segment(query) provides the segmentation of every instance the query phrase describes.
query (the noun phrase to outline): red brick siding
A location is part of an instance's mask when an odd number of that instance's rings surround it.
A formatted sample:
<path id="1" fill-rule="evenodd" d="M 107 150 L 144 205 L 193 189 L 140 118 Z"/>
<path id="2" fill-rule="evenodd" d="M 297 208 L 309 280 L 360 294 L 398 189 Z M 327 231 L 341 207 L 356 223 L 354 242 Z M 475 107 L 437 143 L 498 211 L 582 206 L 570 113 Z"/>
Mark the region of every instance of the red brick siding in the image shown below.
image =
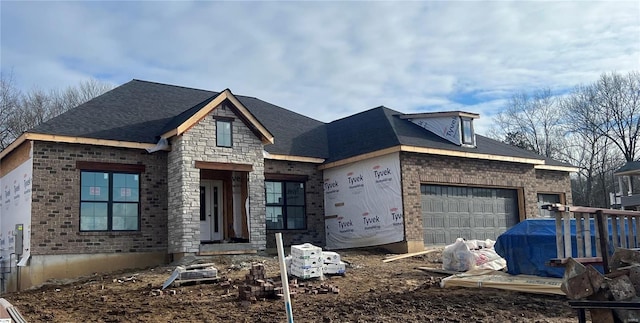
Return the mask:
<path id="1" fill-rule="evenodd" d="M 167 251 L 167 152 L 158 152 L 150 154 L 143 150 L 71 144 L 40 142 L 34 142 L 33 153 L 33 183 L 31 253 L 35 255 L 98 253 Z M 139 232 L 79 232 L 80 180 L 80 170 L 76 169 L 76 161 L 86 161 L 145 165 L 145 171 L 140 177 L 141 228 Z"/>
<path id="2" fill-rule="evenodd" d="M 572 204 L 572 194 L 570 189 L 567 189 L 571 184 L 570 178 L 567 172 L 554 171 L 548 170 L 536 170 L 537 188 L 537 192 L 552 193 L 560 194 L 564 193 L 566 198 L 566 204 Z"/>
<path id="3" fill-rule="evenodd" d="M 537 196 L 538 191 L 565 193 L 569 202 L 571 198 L 569 174 L 565 172 L 535 170 L 533 165 L 529 164 L 494 161 L 402 152 L 400 158 L 402 173 L 402 189 L 406 236 L 408 241 L 422 240 L 423 228 L 421 213 L 421 201 L 420 184 L 425 183 L 432 183 L 436 184 L 510 188 L 517 189 L 522 188 L 524 195 L 524 205 L 525 213 L 524 218 L 538 217 Z"/>

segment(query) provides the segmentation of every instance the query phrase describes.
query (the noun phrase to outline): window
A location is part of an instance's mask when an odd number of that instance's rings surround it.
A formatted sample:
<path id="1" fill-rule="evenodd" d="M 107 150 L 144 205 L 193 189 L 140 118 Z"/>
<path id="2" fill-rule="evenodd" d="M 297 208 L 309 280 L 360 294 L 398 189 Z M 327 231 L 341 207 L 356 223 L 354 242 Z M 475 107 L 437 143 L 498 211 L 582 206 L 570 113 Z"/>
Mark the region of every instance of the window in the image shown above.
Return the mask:
<path id="1" fill-rule="evenodd" d="M 474 145 L 472 119 L 464 118 L 462 118 L 462 143 L 465 144 L 470 145 Z"/>
<path id="2" fill-rule="evenodd" d="M 560 194 L 546 193 L 539 193 L 537 194 L 538 202 L 538 207 L 540 212 L 540 216 L 543 217 L 552 217 L 552 215 L 551 211 L 542 208 L 543 205 L 561 203 L 562 198 Z"/>
<path id="3" fill-rule="evenodd" d="M 305 187 L 303 182 L 275 181 L 265 181 L 266 201 L 266 217 L 267 229 L 306 229 L 305 194 Z"/>
<path id="4" fill-rule="evenodd" d="M 80 231 L 139 231 L 139 174 L 97 171 L 81 171 Z"/>
<path id="5" fill-rule="evenodd" d="M 222 119 L 216 119 L 216 142 L 218 147 L 232 147 L 232 130 L 231 128 L 232 124 L 232 120 Z"/>

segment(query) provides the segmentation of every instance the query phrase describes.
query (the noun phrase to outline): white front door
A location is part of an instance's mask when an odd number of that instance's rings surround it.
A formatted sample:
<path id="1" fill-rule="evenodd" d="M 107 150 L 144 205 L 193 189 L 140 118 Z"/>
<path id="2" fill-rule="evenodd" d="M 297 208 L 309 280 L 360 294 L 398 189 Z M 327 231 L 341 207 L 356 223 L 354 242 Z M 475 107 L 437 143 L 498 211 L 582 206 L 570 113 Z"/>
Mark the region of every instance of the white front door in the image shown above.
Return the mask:
<path id="1" fill-rule="evenodd" d="M 223 203 L 222 193 L 223 183 L 219 180 L 202 180 L 200 188 L 200 241 L 221 241 L 223 238 Z"/>

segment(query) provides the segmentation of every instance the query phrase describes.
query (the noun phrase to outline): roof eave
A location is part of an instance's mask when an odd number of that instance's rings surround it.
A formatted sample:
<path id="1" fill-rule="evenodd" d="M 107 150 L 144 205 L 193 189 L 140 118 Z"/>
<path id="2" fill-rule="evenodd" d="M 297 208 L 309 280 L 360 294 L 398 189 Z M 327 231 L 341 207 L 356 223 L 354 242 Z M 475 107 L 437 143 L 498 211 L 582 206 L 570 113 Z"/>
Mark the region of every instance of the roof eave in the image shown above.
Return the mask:
<path id="1" fill-rule="evenodd" d="M 0 159 L 2 159 L 26 140 L 67 143 L 84 144 L 102 146 L 128 148 L 141 149 L 150 149 L 157 146 L 156 144 L 133 142 L 114 140 L 92 138 L 72 136 L 32 133 L 24 133 L 10 145 L 0 153 Z M 168 148 L 163 150 L 169 150 Z"/>
<path id="2" fill-rule="evenodd" d="M 303 162 L 310 163 L 321 164 L 325 162 L 325 159 L 321 158 L 314 157 L 300 156 L 288 155 L 276 154 L 272 154 L 265 151 L 263 151 L 263 155 L 265 159 L 276 160 L 288 161 L 297 162 Z"/>
<path id="3" fill-rule="evenodd" d="M 537 165 L 533 167 L 536 169 L 546 170 L 561 171 L 575 173 L 579 172 L 579 167 L 568 166 L 548 165 L 544 164 L 546 165 Z"/>

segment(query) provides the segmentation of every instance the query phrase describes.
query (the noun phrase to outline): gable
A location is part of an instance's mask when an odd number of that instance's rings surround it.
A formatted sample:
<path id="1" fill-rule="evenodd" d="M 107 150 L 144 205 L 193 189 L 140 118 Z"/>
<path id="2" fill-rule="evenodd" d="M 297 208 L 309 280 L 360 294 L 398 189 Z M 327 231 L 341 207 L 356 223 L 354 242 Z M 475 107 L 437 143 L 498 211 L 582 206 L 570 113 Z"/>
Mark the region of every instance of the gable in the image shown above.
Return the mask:
<path id="1" fill-rule="evenodd" d="M 249 111 L 231 92 L 227 89 L 217 95 L 200 103 L 193 108 L 176 117 L 179 122 L 172 122 L 175 126 L 163 133 L 161 137 L 166 139 L 178 135 L 182 134 L 193 127 L 208 115 L 215 109 L 220 109 L 224 110 L 228 109 L 233 112 L 233 115 L 241 119 L 254 133 L 265 144 L 273 144 L 274 140 L 273 136 Z"/>

